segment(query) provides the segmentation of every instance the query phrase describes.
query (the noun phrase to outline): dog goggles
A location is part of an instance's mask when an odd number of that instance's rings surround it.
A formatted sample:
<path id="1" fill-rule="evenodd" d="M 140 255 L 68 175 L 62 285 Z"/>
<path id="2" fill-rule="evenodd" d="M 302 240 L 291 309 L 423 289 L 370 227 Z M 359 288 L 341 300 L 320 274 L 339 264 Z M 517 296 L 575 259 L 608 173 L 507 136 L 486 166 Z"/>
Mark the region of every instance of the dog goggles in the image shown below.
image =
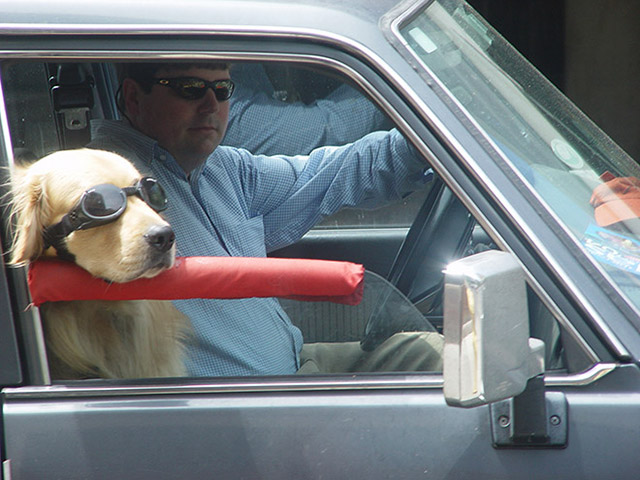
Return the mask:
<path id="1" fill-rule="evenodd" d="M 96 227 L 116 221 L 126 209 L 128 196 L 136 195 L 158 213 L 167 208 L 167 197 L 161 186 L 153 177 L 143 177 L 132 186 L 121 188 L 111 184 L 100 184 L 85 191 L 79 200 L 69 212 L 58 223 L 46 228 L 43 233 L 45 244 L 45 249 L 52 245 L 60 253 L 66 250 L 62 240 L 74 231 L 87 229 Z"/>
<path id="2" fill-rule="evenodd" d="M 175 78 L 156 78 L 152 79 L 151 83 L 171 88 L 175 92 L 182 98 L 190 100 L 197 100 L 203 98 L 210 87 L 213 90 L 216 100 L 220 102 L 229 100 L 233 93 L 235 85 L 231 80 L 216 80 L 211 82 L 195 77 L 177 77 Z"/>

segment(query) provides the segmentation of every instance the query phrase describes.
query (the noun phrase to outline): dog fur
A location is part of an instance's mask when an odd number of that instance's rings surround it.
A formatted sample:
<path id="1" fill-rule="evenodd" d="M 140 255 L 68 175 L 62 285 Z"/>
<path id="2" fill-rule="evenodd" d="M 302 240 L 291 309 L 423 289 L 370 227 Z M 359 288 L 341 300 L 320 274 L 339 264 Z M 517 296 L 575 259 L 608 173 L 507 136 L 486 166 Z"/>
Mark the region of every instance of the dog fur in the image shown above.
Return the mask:
<path id="1" fill-rule="evenodd" d="M 43 326 L 51 375 L 53 379 L 110 378 L 134 378 L 180 376 L 185 374 L 183 358 L 185 340 L 188 335 L 188 321 L 170 302 L 150 301 L 82 301 L 45 303 L 41 307 Z M 56 256 L 56 251 L 51 247 L 45 250 L 43 232 L 45 228 L 58 222 L 76 203 L 84 191 L 98 184 L 111 183 L 120 187 L 130 186 L 142 176 L 129 161 L 113 153 L 99 150 L 79 149 L 53 153 L 30 165 L 16 168 L 12 174 L 12 217 L 15 230 L 10 263 L 23 264 L 41 257 Z M 112 282 L 125 282 L 144 277 L 152 277 L 172 266 L 175 258 L 175 245 L 167 252 L 156 252 L 143 237 L 150 227 L 168 224 L 162 217 L 137 196 L 127 196 L 127 210 L 114 222 L 94 228 L 72 232 L 66 239 L 66 247 L 75 257 L 75 262 L 93 275 Z"/>

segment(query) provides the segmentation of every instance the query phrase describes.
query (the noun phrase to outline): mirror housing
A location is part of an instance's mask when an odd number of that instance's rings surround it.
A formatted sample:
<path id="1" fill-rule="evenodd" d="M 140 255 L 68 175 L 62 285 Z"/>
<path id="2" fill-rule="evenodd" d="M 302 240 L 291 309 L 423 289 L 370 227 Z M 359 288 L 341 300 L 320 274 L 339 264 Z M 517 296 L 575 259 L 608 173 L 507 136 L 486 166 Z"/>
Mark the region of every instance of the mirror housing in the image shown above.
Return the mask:
<path id="1" fill-rule="evenodd" d="M 516 396 L 524 391 L 528 380 L 544 372 L 544 341 L 529 337 L 529 319 L 525 276 L 523 270 L 512 254 L 496 250 L 490 250 L 452 262 L 445 270 L 444 305 L 444 333 L 445 341 L 443 362 L 444 390 L 445 400 L 450 406 L 471 407 L 490 403 Z"/>

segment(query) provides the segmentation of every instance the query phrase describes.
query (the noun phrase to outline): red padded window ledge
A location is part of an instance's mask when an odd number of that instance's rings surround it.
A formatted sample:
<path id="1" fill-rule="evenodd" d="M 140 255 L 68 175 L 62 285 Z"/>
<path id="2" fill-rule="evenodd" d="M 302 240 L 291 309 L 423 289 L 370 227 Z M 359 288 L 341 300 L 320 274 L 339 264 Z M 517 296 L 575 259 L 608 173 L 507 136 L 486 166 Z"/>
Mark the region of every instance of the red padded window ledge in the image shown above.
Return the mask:
<path id="1" fill-rule="evenodd" d="M 273 258 L 222 257 L 177 257 L 174 267 L 151 279 L 140 279 L 125 283 L 110 283 L 96 277 L 74 264 L 56 259 L 43 259 L 30 263 L 28 281 L 33 303 L 36 307 L 46 302 L 84 300 L 132 300 L 143 299 L 170 300 L 196 298 L 229 299 L 256 297 L 280 297 L 311 301 L 329 301 L 351 305 L 361 302 L 363 290 L 364 267 L 355 263 L 320 260 Z"/>

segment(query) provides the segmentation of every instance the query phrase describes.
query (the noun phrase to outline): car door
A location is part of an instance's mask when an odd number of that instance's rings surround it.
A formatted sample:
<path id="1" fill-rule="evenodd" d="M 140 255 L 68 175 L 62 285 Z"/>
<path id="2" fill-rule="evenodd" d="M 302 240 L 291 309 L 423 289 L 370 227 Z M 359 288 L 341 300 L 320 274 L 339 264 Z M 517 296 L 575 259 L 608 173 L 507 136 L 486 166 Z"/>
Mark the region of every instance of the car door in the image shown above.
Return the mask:
<path id="1" fill-rule="evenodd" d="M 345 30 L 335 35 L 279 24 L 263 28 L 276 14 L 254 20 L 257 24 L 235 23 L 231 12 L 215 18 L 220 30 L 211 27 L 206 36 L 163 24 L 157 36 L 124 22 L 94 32 L 85 24 L 81 49 L 77 42 L 78 30 L 69 24 L 54 26 L 37 22 L 19 33 L 0 33 L 9 44 L 2 54 L 3 131 L 3 161 L 8 166 L 18 157 L 18 145 L 40 155 L 68 145 L 55 118 L 58 113 L 49 93 L 51 65 L 66 61 L 93 75 L 116 62 L 143 58 L 218 59 L 223 51 L 234 61 L 289 62 L 328 72 L 359 87 L 412 143 L 435 173 L 434 190 L 419 204 L 410 228 L 390 244 L 384 243 L 385 266 L 378 271 L 436 328 L 443 328 L 442 270 L 450 261 L 486 248 L 509 251 L 527 274 L 532 334 L 547 341 L 545 382 L 524 410 L 503 405 L 456 408 L 445 403 L 442 372 L 373 372 L 229 378 L 221 377 L 166 379 L 49 381 L 38 310 L 28 307 L 23 271 L 6 270 L 15 304 L 13 319 L 20 343 L 23 381 L 13 380 L 2 391 L 2 450 L 5 478 L 429 478 L 629 478 L 639 465 L 635 451 L 640 380 L 637 362 L 638 333 L 628 312 L 575 253 L 550 216 L 537 209 L 539 201 L 522 186 L 504 160 L 432 80 L 428 81 L 386 40 L 377 20 L 369 25 L 349 10 L 331 12 L 343 23 L 360 27 L 362 40 L 343 43 Z M 366 255 L 382 256 L 369 243 L 377 232 L 351 228 L 332 236 L 344 250 L 320 242 L 328 257 L 376 263 Z M 550 415 L 534 427 L 553 441 L 519 442 L 502 433 L 513 423 L 527 423 L 529 410 L 539 410 L 542 401 Z M 79 107 L 93 118 L 106 117 L 114 98 L 99 89 L 93 91 L 94 105 Z M 320 305 L 312 307 L 319 320 L 346 319 L 347 313 Z M 548 259 L 561 259 L 565 270 L 584 281 L 576 291 Z M 370 311 L 356 326 L 361 339 L 371 316 Z M 178 12 L 163 11 L 164 22 Z M 405 5 L 393 14 L 399 16 L 409 8 Z M 293 255 L 307 256 L 303 248 Z M 328 322 L 328 331 L 340 330 Z M 604 316 L 609 323 L 595 321 Z"/>

